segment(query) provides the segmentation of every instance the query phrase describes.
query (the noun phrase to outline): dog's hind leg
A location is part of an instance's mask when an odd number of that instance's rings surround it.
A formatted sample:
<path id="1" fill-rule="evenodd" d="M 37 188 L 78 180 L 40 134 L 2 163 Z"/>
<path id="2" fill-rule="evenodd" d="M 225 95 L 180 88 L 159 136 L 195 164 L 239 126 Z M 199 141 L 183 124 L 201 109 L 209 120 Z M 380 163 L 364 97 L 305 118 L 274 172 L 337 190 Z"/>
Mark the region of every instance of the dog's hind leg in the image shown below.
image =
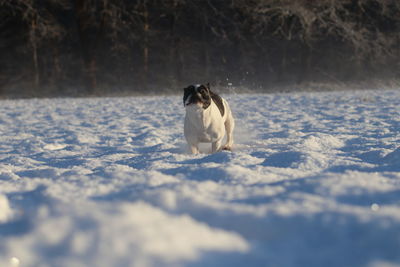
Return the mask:
<path id="1" fill-rule="evenodd" d="M 226 143 L 224 147 L 223 146 L 223 150 L 231 150 L 233 145 L 233 130 L 235 125 L 233 117 L 231 113 L 229 113 L 226 121 L 225 122 L 225 129 L 227 137 Z"/>

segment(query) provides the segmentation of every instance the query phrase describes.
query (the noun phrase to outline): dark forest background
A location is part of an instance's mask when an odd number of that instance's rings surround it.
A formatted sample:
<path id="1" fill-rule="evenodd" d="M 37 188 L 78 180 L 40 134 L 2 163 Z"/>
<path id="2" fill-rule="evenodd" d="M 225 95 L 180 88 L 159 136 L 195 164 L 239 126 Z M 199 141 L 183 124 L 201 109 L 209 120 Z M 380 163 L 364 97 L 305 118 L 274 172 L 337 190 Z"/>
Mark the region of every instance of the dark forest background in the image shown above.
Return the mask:
<path id="1" fill-rule="evenodd" d="M 304 87 L 311 84 L 335 85 L 376 81 L 397 82 L 400 77 L 400 1 L 394 0 L 165 0 L 0 0 L 0 96 L 11 96 L 99 95 L 125 93 L 149 93 L 156 89 L 165 92 L 181 91 L 182 86 L 192 83 L 209 82 L 218 86 L 246 87 L 266 91 L 285 86 Z"/>

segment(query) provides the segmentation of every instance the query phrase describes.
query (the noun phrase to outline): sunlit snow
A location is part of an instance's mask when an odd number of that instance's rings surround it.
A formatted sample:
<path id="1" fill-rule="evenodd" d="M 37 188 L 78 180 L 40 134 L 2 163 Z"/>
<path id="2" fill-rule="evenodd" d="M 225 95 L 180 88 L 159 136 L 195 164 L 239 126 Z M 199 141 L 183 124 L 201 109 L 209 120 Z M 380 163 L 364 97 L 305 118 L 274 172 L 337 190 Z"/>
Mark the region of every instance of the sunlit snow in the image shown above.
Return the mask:
<path id="1" fill-rule="evenodd" d="M 62 99 L 1 100 L 0 110 L 0 266 L 229 266 L 400 266 L 400 90 L 316 93 L 223 95 L 229 102 L 236 120 L 234 152 L 207 153 L 211 148 L 206 145 L 201 146 L 202 154 L 189 155 L 183 135 L 184 110 L 181 96 Z"/>

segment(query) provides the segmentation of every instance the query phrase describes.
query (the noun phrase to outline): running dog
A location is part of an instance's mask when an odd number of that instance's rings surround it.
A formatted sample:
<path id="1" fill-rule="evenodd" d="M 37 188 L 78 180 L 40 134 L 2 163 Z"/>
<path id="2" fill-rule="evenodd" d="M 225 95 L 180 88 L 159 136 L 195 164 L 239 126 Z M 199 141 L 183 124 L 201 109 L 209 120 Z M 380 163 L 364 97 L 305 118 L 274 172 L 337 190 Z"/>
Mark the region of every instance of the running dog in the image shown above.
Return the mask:
<path id="1" fill-rule="evenodd" d="M 233 143 L 233 137 L 234 121 L 231 110 L 226 100 L 214 93 L 210 89 L 210 85 L 196 84 L 184 88 L 183 104 L 186 110 L 184 125 L 184 134 L 192 154 L 196 154 L 199 153 L 199 143 L 212 143 L 212 153 L 213 153 L 223 150 L 231 150 Z M 226 133 L 226 144 L 222 145 L 222 141 Z"/>

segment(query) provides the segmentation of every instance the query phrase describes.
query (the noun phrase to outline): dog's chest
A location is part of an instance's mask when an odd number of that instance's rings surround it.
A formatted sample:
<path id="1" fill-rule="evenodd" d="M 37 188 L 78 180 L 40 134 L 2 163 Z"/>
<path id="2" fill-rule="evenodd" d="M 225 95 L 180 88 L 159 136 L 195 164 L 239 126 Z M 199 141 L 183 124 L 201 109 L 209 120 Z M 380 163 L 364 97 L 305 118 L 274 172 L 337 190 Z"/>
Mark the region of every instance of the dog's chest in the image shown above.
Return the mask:
<path id="1" fill-rule="evenodd" d="M 201 142 L 211 142 L 220 139 L 224 134 L 223 120 L 221 116 L 212 112 L 202 112 L 199 110 L 187 110 L 185 118 L 185 135 L 188 137 L 192 137 L 197 139 Z"/>

